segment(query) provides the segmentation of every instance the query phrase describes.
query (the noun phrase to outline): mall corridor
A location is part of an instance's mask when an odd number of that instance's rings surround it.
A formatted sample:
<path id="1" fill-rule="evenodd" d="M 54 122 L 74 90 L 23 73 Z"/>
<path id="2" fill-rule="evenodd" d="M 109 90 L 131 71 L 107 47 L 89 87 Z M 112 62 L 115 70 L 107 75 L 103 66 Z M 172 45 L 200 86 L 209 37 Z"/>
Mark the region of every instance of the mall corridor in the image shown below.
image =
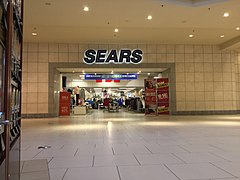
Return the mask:
<path id="1" fill-rule="evenodd" d="M 239 152 L 240 148 L 240 115 L 204 116 L 148 116 L 126 112 L 114 113 L 95 111 L 94 113 L 84 116 L 63 117 L 44 119 L 24 119 L 22 123 L 22 148 L 21 157 L 26 167 L 22 167 L 22 180 L 49 179 L 48 172 L 51 180 L 159 180 L 240 180 L 240 156 Z M 49 146 L 50 148 L 42 149 L 38 149 L 39 146 Z M 48 162 L 48 169 L 45 162 Z"/>

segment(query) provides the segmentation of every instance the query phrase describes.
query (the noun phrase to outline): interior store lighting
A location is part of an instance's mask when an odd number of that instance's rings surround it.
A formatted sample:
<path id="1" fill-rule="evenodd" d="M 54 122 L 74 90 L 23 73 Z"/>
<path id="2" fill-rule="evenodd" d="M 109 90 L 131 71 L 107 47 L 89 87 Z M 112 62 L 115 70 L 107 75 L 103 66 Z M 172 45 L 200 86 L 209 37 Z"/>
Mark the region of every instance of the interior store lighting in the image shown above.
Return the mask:
<path id="1" fill-rule="evenodd" d="M 223 17 L 229 17 L 231 15 L 227 12 L 226 11 L 223 15 Z"/>
<path id="2" fill-rule="evenodd" d="M 195 35 L 191 34 L 190 33 L 189 38 L 193 38 L 194 36 Z"/>
<path id="3" fill-rule="evenodd" d="M 221 34 L 220 38 L 224 38 L 226 36 L 222 35 Z"/>
<path id="4" fill-rule="evenodd" d="M 119 29 L 115 28 L 117 29 L 114 29 L 114 32 L 119 32 Z"/>
<path id="5" fill-rule="evenodd" d="M 86 12 L 89 11 L 89 7 L 87 6 L 85 6 L 83 10 Z"/>
<path id="6" fill-rule="evenodd" d="M 152 20 L 152 16 L 150 15 L 148 15 L 147 19 L 150 20 Z"/>

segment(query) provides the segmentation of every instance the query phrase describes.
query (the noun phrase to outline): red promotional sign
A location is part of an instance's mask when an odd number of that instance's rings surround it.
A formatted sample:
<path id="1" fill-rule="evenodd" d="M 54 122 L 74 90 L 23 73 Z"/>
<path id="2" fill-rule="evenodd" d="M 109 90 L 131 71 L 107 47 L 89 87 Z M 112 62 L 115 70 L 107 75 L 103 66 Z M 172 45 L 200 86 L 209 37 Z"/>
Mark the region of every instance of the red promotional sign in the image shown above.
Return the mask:
<path id="1" fill-rule="evenodd" d="M 59 115 L 62 116 L 69 116 L 70 114 L 70 93 L 68 92 L 60 92 L 59 107 Z"/>
<path id="2" fill-rule="evenodd" d="M 153 79 L 145 79 L 144 83 L 145 85 L 145 114 L 155 114 L 156 112 L 157 107 L 156 100 L 157 102 L 156 95 L 156 81 Z"/>
<path id="3" fill-rule="evenodd" d="M 160 114 L 169 114 L 169 83 L 168 78 L 159 78 L 161 79 L 157 79 L 156 88 L 157 86 L 157 97 L 158 99 L 157 98 L 158 104 L 157 113 Z"/>

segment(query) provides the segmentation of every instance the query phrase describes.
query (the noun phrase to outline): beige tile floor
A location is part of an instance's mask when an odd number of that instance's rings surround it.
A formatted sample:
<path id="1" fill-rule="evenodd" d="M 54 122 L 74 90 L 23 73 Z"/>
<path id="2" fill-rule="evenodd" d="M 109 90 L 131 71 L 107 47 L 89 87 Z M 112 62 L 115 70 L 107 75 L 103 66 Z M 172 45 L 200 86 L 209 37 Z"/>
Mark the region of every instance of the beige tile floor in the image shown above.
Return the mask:
<path id="1" fill-rule="evenodd" d="M 112 113 L 96 111 L 90 115 L 41 119 L 24 119 L 22 129 L 22 150 L 21 155 L 22 161 L 42 159 L 47 159 L 51 180 L 240 180 L 240 115 L 204 116 L 146 116 L 142 114 L 137 114 L 125 112 Z M 43 145 L 50 145 L 50 149 L 39 150 L 37 147 Z M 28 166 L 22 168 L 29 173 L 33 170 Z M 38 180 L 47 180 L 47 177 L 41 177 L 40 174 Z M 39 165 L 38 170 L 43 168 Z"/>

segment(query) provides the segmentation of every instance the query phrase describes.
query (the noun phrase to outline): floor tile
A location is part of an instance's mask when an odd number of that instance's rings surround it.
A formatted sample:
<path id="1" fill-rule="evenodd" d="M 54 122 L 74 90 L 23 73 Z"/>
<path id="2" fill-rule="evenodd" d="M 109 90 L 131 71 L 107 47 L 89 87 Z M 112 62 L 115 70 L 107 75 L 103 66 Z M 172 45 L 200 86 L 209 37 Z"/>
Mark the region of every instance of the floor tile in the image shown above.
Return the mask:
<path id="1" fill-rule="evenodd" d="M 119 169 L 121 180 L 160 180 L 158 179 L 165 180 L 178 180 L 178 178 L 173 174 L 165 167 L 161 165 L 157 166 L 120 166 Z"/>
<path id="2" fill-rule="evenodd" d="M 186 180 L 189 179 L 193 180 L 204 179 L 209 179 L 224 178 L 228 178 L 235 177 L 230 174 L 208 163 L 202 163 L 200 164 L 185 164 L 177 165 L 167 164 L 167 167 L 178 177 L 182 180 Z"/>
<path id="3" fill-rule="evenodd" d="M 62 180 L 62 179 L 64 176 L 67 170 L 68 169 L 61 168 L 57 168 L 59 169 L 49 169 L 50 179 L 51 180 Z"/>
<path id="4" fill-rule="evenodd" d="M 21 180 L 50 180 L 49 177 L 48 171 L 38 171 L 38 172 L 22 173 L 21 176 Z"/>
<path id="5" fill-rule="evenodd" d="M 160 164 L 171 163 L 175 164 L 184 163 L 184 162 L 173 155 L 171 154 L 163 153 L 165 154 L 135 154 L 137 158 L 141 165 L 153 165 Z"/>
<path id="6" fill-rule="evenodd" d="M 63 180 L 120 180 L 118 174 L 116 167 L 96 167 L 92 168 L 69 168 Z"/>
<path id="7" fill-rule="evenodd" d="M 25 161 L 23 165 L 22 172 L 23 173 L 29 172 L 42 171 L 48 171 L 47 159 L 46 161 L 46 159 L 44 160 L 35 160 Z"/>
<path id="8" fill-rule="evenodd" d="M 223 158 L 221 158 L 217 156 L 207 152 L 203 153 L 201 152 L 199 153 L 174 153 L 176 157 L 177 157 L 182 160 L 186 163 L 195 163 L 212 162 L 222 162 L 227 161 Z"/>
<path id="9" fill-rule="evenodd" d="M 64 168 L 81 167 L 92 167 L 93 163 L 93 156 L 84 156 L 80 157 L 55 157 L 51 160 L 49 164 L 49 168 Z"/>
<path id="10" fill-rule="evenodd" d="M 114 166 L 131 165 L 139 165 L 138 161 L 137 161 L 133 155 L 113 155 L 109 156 L 95 156 L 94 162 L 94 166 Z"/>
<path id="11" fill-rule="evenodd" d="M 233 175 L 237 177 L 240 177 L 240 162 L 217 162 L 213 163 L 214 165 L 220 168 Z"/>

